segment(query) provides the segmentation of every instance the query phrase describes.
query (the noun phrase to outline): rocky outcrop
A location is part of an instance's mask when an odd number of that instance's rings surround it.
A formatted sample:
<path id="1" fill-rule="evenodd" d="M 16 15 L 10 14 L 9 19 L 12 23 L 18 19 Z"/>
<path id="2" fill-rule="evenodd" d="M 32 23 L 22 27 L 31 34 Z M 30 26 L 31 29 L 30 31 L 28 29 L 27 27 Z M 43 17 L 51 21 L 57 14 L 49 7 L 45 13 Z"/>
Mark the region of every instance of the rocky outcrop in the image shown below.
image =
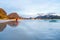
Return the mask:
<path id="1" fill-rule="evenodd" d="M 4 10 L 5 9 L 0 8 L 0 19 L 7 19 L 7 17 L 8 19 L 7 14 Z"/>
<path id="2" fill-rule="evenodd" d="M 15 12 L 11 13 L 8 15 L 7 14 L 4 9 L 0 8 L 0 19 L 17 19 L 15 18 L 21 19 L 23 17 L 21 17 L 16 13 Z"/>
<path id="3" fill-rule="evenodd" d="M 8 15 L 9 20 L 10 19 L 14 19 L 18 18 L 21 19 L 23 17 L 21 17 L 16 13 L 12 13 Z"/>

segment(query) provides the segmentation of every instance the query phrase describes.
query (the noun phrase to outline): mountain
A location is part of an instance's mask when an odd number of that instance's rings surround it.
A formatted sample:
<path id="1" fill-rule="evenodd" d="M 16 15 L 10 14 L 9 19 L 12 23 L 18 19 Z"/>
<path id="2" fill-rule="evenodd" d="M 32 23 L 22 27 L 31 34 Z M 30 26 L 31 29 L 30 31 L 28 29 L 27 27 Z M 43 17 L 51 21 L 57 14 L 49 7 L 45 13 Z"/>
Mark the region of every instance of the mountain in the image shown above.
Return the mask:
<path id="1" fill-rule="evenodd" d="M 7 14 L 4 9 L 0 8 L 0 19 L 8 19 Z"/>
<path id="2" fill-rule="evenodd" d="M 18 18 L 21 19 L 23 17 L 21 17 L 16 13 L 15 12 L 8 15 L 9 20 L 10 19 L 14 19 Z"/>
<path id="3" fill-rule="evenodd" d="M 60 19 L 60 16 L 54 15 L 46 15 L 42 16 L 37 16 L 36 19 L 38 18 L 39 20 L 39 18 L 42 19 Z"/>

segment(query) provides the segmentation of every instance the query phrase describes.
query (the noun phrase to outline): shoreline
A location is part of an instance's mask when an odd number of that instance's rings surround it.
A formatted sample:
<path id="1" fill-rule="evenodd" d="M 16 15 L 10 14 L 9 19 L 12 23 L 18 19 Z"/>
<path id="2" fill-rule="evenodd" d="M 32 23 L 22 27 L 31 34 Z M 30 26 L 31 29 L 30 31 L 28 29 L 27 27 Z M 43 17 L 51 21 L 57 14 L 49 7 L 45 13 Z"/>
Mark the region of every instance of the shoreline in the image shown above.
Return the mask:
<path id="1" fill-rule="evenodd" d="M 60 19 L 18 19 L 17 21 L 16 20 L 17 19 L 0 19 L 0 23 L 2 23 L 12 21 L 16 21 L 17 22 L 18 21 L 25 20 L 60 20 Z"/>
<path id="2" fill-rule="evenodd" d="M 60 20 L 60 19 L 17 19 L 19 20 Z M 0 19 L 1 20 L 14 20 L 15 22 L 16 19 Z"/>

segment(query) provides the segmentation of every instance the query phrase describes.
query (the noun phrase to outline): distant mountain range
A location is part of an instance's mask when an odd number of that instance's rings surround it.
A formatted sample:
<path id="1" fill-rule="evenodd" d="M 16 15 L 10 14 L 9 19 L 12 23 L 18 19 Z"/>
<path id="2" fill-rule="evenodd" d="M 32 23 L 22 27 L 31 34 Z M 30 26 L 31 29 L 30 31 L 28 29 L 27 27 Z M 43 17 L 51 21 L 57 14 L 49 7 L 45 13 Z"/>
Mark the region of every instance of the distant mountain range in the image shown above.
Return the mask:
<path id="1" fill-rule="evenodd" d="M 7 14 L 4 9 L 0 8 L 0 19 L 14 19 L 18 18 L 19 19 L 60 19 L 60 16 L 56 15 L 43 15 L 45 16 L 40 15 L 34 18 L 33 17 L 27 18 L 29 17 L 25 18 L 24 18 L 20 16 L 15 12 L 13 12 L 8 15 Z"/>
<path id="2" fill-rule="evenodd" d="M 41 19 L 60 19 L 60 16 L 54 15 L 45 15 L 43 16 L 38 16 L 34 19 L 38 19 L 36 18 Z"/>

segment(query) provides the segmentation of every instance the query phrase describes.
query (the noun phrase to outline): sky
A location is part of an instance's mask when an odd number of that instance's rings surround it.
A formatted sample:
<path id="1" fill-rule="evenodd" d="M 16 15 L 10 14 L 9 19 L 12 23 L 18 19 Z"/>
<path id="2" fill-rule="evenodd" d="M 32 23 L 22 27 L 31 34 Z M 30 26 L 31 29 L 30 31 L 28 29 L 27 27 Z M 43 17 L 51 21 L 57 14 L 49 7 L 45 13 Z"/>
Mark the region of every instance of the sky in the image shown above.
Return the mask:
<path id="1" fill-rule="evenodd" d="M 2 8 L 9 14 L 13 12 L 16 12 L 20 15 L 30 15 L 35 16 L 39 14 L 43 14 L 52 13 L 50 12 L 55 13 L 59 15 L 60 15 L 60 0 L 0 0 L 0 8 Z"/>

